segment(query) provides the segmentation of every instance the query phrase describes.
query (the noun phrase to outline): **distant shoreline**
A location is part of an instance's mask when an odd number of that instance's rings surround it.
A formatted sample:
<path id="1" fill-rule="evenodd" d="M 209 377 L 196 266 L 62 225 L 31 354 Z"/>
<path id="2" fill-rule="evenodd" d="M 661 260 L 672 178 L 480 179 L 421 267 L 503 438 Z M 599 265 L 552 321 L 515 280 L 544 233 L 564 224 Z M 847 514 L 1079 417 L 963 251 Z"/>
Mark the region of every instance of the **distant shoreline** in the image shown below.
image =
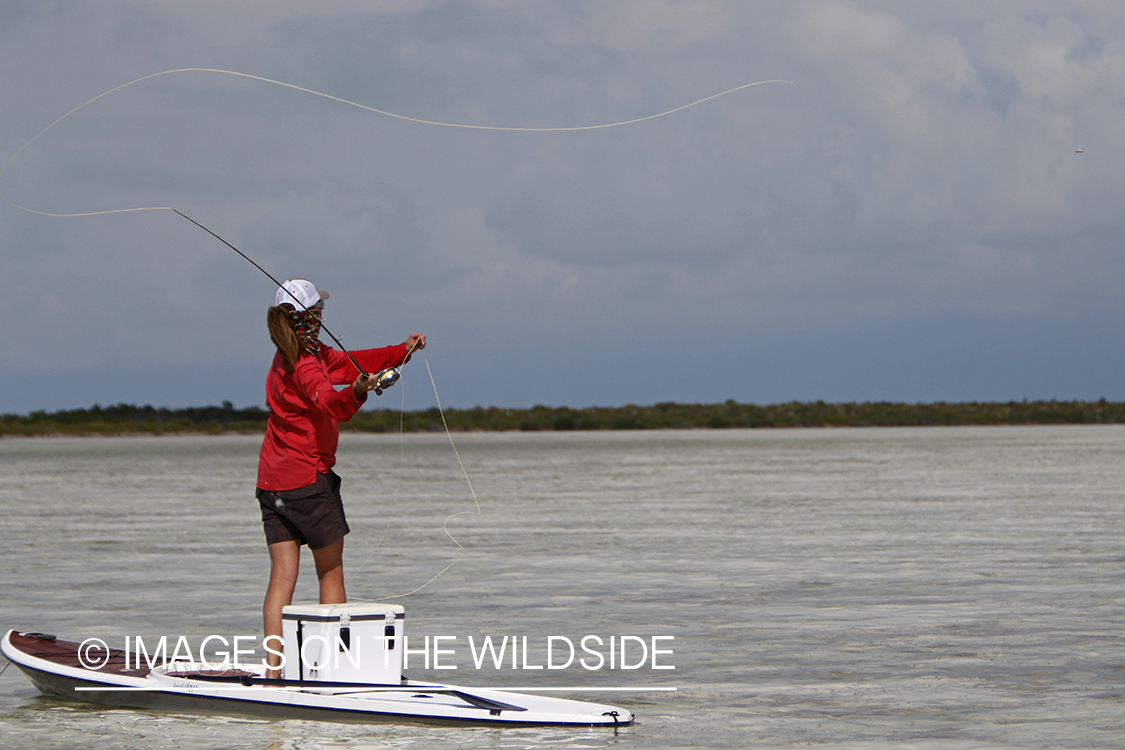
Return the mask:
<path id="1" fill-rule="evenodd" d="M 1125 402 L 1102 401 L 1037 401 L 934 403 L 853 402 L 849 403 L 795 402 L 760 406 L 729 401 L 713 404 L 658 403 L 650 406 L 598 407 L 580 408 L 536 406 L 529 409 L 511 409 L 496 407 L 445 410 L 445 423 L 455 432 L 550 431 L 828 427 L 871 427 L 1007 425 L 1125 424 Z M 262 434 L 269 414 L 259 407 L 236 409 L 228 401 L 219 406 L 172 409 L 121 404 L 108 407 L 0 416 L 0 437 L 96 436 L 107 435 Z M 382 409 L 363 410 L 341 426 L 342 431 L 384 433 L 402 430 L 406 432 L 435 432 L 444 430 L 441 413 L 436 407 L 417 411 Z"/>

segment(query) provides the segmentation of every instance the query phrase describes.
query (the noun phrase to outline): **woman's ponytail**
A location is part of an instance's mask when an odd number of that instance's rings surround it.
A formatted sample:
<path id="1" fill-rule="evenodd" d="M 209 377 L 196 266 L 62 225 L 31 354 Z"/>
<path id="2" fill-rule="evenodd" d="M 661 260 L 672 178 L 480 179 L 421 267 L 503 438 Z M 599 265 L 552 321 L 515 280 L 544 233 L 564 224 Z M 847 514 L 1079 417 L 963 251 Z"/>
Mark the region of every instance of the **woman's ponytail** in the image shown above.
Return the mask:
<path id="1" fill-rule="evenodd" d="M 296 335 L 293 330 L 287 310 L 282 306 L 271 306 L 267 312 L 267 324 L 271 340 L 282 355 L 285 362 L 285 369 L 288 374 L 293 372 L 300 353 L 300 346 Z"/>

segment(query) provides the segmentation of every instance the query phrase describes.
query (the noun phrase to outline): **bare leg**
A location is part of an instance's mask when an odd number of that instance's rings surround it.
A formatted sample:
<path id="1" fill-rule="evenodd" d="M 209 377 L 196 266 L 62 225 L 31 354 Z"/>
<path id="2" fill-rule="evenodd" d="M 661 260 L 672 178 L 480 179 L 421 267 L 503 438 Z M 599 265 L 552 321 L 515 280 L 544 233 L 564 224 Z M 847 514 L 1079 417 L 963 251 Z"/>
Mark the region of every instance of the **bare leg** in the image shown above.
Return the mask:
<path id="1" fill-rule="evenodd" d="M 346 603 L 346 598 L 342 559 L 343 537 L 336 542 L 320 549 L 312 550 L 319 584 L 320 604 L 341 604 Z"/>
<path id="2" fill-rule="evenodd" d="M 300 547 L 296 541 L 286 541 L 268 545 L 271 566 L 269 583 L 263 606 L 263 616 L 265 637 L 278 636 L 270 641 L 270 647 L 281 651 L 279 639 L 282 635 L 282 610 L 284 606 L 291 604 L 298 574 L 300 555 Z M 274 654 L 268 654 L 268 666 L 267 677 L 278 677 L 279 657 Z"/>

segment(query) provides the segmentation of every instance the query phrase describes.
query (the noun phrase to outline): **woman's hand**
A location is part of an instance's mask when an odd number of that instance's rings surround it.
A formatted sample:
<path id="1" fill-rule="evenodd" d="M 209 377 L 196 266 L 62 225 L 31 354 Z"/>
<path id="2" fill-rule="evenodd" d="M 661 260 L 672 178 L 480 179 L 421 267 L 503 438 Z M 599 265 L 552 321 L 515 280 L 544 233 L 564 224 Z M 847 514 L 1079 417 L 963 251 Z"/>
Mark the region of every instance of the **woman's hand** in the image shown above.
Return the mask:
<path id="1" fill-rule="evenodd" d="M 371 374 L 361 373 L 354 382 L 352 387 L 358 401 L 365 401 L 367 392 L 373 390 L 377 387 L 378 383 L 376 374 Z"/>
<path id="2" fill-rule="evenodd" d="M 421 349 L 425 349 L 425 334 L 417 333 L 413 333 L 407 337 L 403 344 L 406 348 L 406 358 L 402 364 L 411 361 L 411 354 Z"/>

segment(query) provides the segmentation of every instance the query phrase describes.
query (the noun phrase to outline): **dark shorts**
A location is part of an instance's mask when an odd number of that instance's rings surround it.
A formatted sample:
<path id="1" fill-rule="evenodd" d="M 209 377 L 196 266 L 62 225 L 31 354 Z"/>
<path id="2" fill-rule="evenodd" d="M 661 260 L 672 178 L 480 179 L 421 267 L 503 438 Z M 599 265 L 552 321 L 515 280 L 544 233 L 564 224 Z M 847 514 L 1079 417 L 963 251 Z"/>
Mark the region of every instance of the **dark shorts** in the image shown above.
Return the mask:
<path id="1" fill-rule="evenodd" d="M 256 495 L 259 501 L 267 544 L 290 541 L 306 544 L 312 549 L 321 549 L 343 538 L 350 530 L 346 521 L 339 489 L 342 480 L 330 470 L 328 474 L 318 473 L 315 483 L 296 489 L 277 492 L 257 488 Z"/>

